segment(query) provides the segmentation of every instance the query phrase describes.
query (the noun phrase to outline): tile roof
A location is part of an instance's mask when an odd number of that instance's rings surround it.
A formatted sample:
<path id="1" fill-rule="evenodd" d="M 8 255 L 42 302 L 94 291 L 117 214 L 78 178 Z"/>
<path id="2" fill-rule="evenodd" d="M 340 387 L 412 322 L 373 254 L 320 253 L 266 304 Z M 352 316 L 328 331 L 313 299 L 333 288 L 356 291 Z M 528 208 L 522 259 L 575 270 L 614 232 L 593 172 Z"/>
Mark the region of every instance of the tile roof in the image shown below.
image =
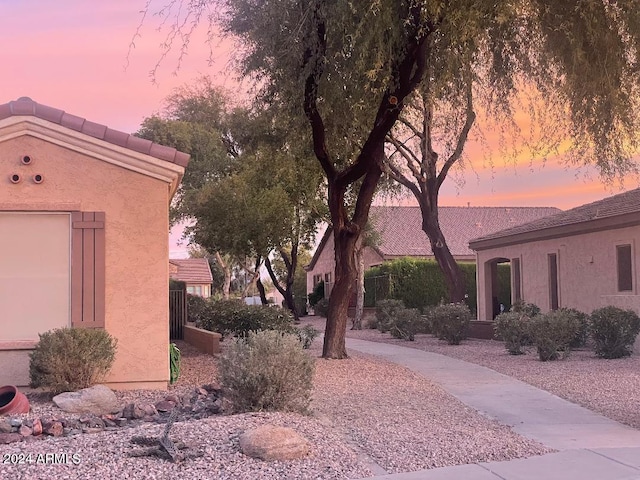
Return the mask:
<path id="1" fill-rule="evenodd" d="M 209 284 L 213 282 L 212 275 L 208 261 L 204 258 L 189 258 L 187 259 L 170 259 L 169 262 L 177 266 L 177 273 L 170 273 L 170 277 L 175 280 L 182 281 L 194 284 Z"/>
<path id="2" fill-rule="evenodd" d="M 542 237 L 545 231 L 555 228 L 576 225 L 596 220 L 609 219 L 627 214 L 640 212 L 640 188 L 633 190 L 564 211 L 510 228 L 497 231 L 473 239 L 472 243 L 530 233 L 539 233 Z"/>
<path id="3" fill-rule="evenodd" d="M 556 213 L 561 210 L 553 207 L 453 207 L 441 206 L 439 210 L 439 222 L 452 254 L 457 257 L 474 256 L 474 252 L 468 246 L 470 239 L 495 232 L 511 225 L 518 225 Z M 405 256 L 432 257 L 433 253 L 426 235 L 422 230 L 422 219 L 420 207 L 414 206 L 372 206 L 370 213 L 370 219 L 380 237 L 376 248 L 384 258 Z M 310 263 L 305 269 L 312 270 L 332 231 L 328 227 Z"/>
<path id="4" fill-rule="evenodd" d="M 517 225 L 559 212 L 558 208 L 546 207 L 445 207 L 439 207 L 439 223 L 453 256 L 473 256 L 474 252 L 468 246 L 470 239 L 495 232 L 511 225 Z M 433 256 L 431 246 L 422 228 L 422 219 L 420 207 L 377 207 L 371 207 L 370 218 L 380 236 L 380 241 L 377 248 L 384 257 L 393 256 Z"/>
<path id="5" fill-rule="evenodd" d="M 58 109 L 37 103 L 28 97 L 22 97 L 17 100 L 0 105 L 0 120 L 13 116 L 33 116 L 54 123 L 119 146 L 155 157 L 181 166 L 186 167 L 189 160 L 189 155 L 178 151 L 174 148 L 163 146 L 130 134 L 108 128 L 107 126 L 92 122 L 80 117 L 70 114 Z"/>

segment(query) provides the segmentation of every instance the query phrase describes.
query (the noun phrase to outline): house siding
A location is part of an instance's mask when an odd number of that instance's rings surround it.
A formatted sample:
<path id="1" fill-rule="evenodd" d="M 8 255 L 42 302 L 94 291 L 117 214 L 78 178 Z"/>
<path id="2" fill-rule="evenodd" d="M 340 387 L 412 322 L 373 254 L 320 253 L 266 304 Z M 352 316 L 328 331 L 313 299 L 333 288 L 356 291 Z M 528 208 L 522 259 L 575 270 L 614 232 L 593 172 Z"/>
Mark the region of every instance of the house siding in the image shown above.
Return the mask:
<path id="1" fill-rule="evenodd" d="M 640 298 L 637 284 L 638 278 L 640 234 L 640 226 L 636 226 L 565 237 L 481 250 L 477 252 L 478 278 L 485 281 L 478 281 L 478 310 L 479 320 L 491 320 L 491 306 L 487 288 L 489 283 L 488 262 L 497 258 L 520 258 L 520 270 L 523 300 L 538 305 L 544 313 L 551 308 L 550 304 L 548 254 L 557 254 L 558 272 L 559 307 L 570 307 L 588 313 L 597 308 L 610 305 L 631 309 L 640 314 Z M 633 289 L 629 292 L 618 292 L 616 245 L 632 244 L 632 257 Z"/>
<path id="2" fill-rule="evenodd" d="M 105 211 L 105 329 L 118 340 L 117 356 L 106 382 L 115 388 L 166 388 L 168 377 L 168 344 L 169 334 L 167 280 L 169 275 L 167 233 L 169 229 L 168 215 L 169 187 L 167 183 L 56 145 L 32 136 L 26 135 L 0 142 L 0 211 Z M 0 345 L 0 363 L 12 362 L 27 355 L 29 351 L 4 348 Z M 15 186 L 8 179 L 16 171 L 26 179 Z M 27 166 L 20 164 L 20 157 L 26 153 L 33 158 L 32 164 Z M 43 175 L 44 181 L 39 185 L 29 180 L 36 173 Z M 24 386 L 25 378 L 23 371 L 21 377 L 14 382 Z M 25 302 L 31 294 L 25 291 Z"/>

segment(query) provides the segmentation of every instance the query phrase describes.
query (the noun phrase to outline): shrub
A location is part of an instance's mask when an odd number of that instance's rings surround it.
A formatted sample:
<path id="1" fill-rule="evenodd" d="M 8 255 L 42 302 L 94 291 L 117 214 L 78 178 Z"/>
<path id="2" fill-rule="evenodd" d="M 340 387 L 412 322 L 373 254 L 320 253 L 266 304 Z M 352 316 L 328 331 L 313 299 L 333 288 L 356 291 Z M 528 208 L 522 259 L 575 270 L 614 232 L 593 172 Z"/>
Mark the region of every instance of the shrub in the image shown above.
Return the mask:
<path id="1" fill-rule="evenodd" d="M 324 299 L 324 281 L 320 281 L 313 289 L 312 293 L 308 294 L 308 301 L 310 306 L 314 307 L 320 300 Z"/>
<path id="2" fill-rule="evenodd" d="M 174 384 L 178 380 L 180 372 L 181 353 L 175 343 L 170 343 L 169 353 L 170 365 L 170 384 Z"/>
<path id="3" fill-rule="evenodd" d="M 393 337 L 411 341 L 415 340 L 415 334 L 424 332 L 424 326 L 425 320 L 421 317 L 420 312 L 416 309 L 401 308 L 396 313 L 389 331 Z"/>
<path id="4" fill-rule="evenodd" d="M 580 323 L 575 313 L 568 310 L 557 310 L 532 318 L 530 324 L 530 332 L 532 340 L 537 349 L 538 354 L 541 361 L 555 360 L 559 358 L 568 356 L 570 349 L 570 345 L 576 336 L 580 327 Z"/>
<path id="5" fill-rule="evenodd" d="M 306 412 L 311 399 L 312 383 L 314 368 L 314 359 L 304 351 L 300 342 L 296 336 L 273 331 L 250 333 L 245 339 L 235 339 L 220 359 L 220 380 L 225 396 L 231 401 L 233 412 L 257 411 L 289 411 Z"/>
<path id="6" fill-rule="evenodd" d="M 595 352 L 597 356 L 608 359 L 620 358 L 631 355 L 636 337 L 640 331 L 640 319 L 636 313 L 631 310 L 623 310 L 614 306 L 609 306 L 592 311 L 591 317 L 591 334 L 595 343 Z"/>
<path id="7" fill-rule="evenodd" d="M 531 318 L 532 318 L 540 314 L 540 308 L 536 305 L 532 303 L 527 303 L 522 300 L 517 300 L 512 306 L 510 310 L 512 312 L 522 313 Z"/>
<path id="8" fill-rule="evenodd" d="M 575 309 L 569 308 L 561 308 L 560 311 L 566 312 L 574 317 L 577 321 L 577 327 L 576 336 L 572 340 L 569 345 L 571 349 L 580 348 L 584 347 L 586 345 L 589 335 L 589 319 L 588 315 Z"/>
<path id="9" fill-rule="evenodd" d="M 30 386 L 34 388 L 42 387 L 55 394 L 67 391 L 73 391 L 91 386 L 103 379 L 110 370 L 114 360 L 118 341 L 102 329 L 70 328 L 60 328 L 40 334 L 39 342 L 30 356 Z"/>
<path id="10" fill-rule="evenodd" d="M 200 296 L 187 294 L 187 320 L 194 323 L 198 326 L 210 316 L 209 308 L 211 301 Z"/>
<path id="11" fill-rule="evenodd" d="M 495 337 L 504 341 L 507 351 L 512 355 L 517 355 L 524 354 L 523 347 L 531 343 L 529 332 L 530 317 L 521 312 L 512 311 L 503 313 L 497 316 L 494 320 L 494 329 Z"/>
<path id="12" fill-rule="evenodd" d="M 457 303 L 455 304 L 446 304 L 440 305 L 434 308 L 431 314 L 431 324 L 432 332 L 440 339 L 445 340 L 451 345 L 458 345 L 462 340 L 467 338 L 468 331 L 472 315 L 467 305 L 463 303 Z"/>
<path id="13" fill-rule="evenodd" d="M 326 318 L 328 313 L 329 304 L 329 300 L 324 298 L 323 298 L 317 302 L 314 307 L 314 311 L 316 315 Z"/>
<path id="14" fill-rule="evenodd" d="M 304 349 L 309 349 L 313 342 L 313 340 L 321 333 L 311 325 L 306 325 L 298 329 L 296 333 Z"/>
<path id="15" fill-rule="evenodd" d="M 293 324 L 293 318 L 290 311 L 277 307 L 272 307 L 260 305 L 247 305 L 243 302 L 238 300 L 222 300 L 215 302 L 210 302 L 206 310 L 206 316 L 200 320 L 197 326 L 204 329 L 217 332 L 225 336 L 231 334 L 242 337 L 251 332 L 266 330 L 275 330 L 292 333 L 294 329 Z"/>
<path id="16" fill-rule="evenodd" d="M 382 333 L 389 332 L 395 320 L 394 319 L 400 310 L 404 309 L 404 305 L 402 301 L 398 300 L 383 300 L 378 302 L 376 309 L 376 317 L 375 324 L 377 329 Z"/>

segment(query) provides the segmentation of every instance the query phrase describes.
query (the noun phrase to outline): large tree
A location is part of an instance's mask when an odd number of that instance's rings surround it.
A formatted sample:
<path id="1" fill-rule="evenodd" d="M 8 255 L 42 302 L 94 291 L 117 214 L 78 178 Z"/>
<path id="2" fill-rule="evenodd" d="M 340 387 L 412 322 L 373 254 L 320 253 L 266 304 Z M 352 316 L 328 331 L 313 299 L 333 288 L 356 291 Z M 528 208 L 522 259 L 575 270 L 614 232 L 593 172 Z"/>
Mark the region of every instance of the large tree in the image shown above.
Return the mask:
<path id="1" fill-rule="evenodd" d="M 383 0 L 346 2 L 319 0 L 282 0 L 268 3 L 251 0 L 212 0 L 187 5 L 200 12 L 214 5 L 222 14 L 210 17 L 242 44 L 237 49 L 240 73 L 256 78 L 264 101 L 303 110 L 307 120 L 309 139 L 328 182 L 328 203 L 335 242 L 335 283 L 330 300 L 323 352 L 323 357 L 344 358 L 348 302 L 356 279 L 355 250 L 366 223 L 372 200 L 383 171 L 386 138 L 411 95 L 420 87 L 443 96 L 449 91 L 468 92 L 470 83 L 492 114 L 508 118 L 513 117 L 514 106 L 522 90 L 535 89 L 543 94 L 543 100 L 566 117 L 572 148 L 581 161 L 595 163 L 606 177 L 627 171 L 638 145 L 639 119 L 637 115 L 639 82 L 640 11 L 637 0 L 516 0 L 497 2 L 490 0 Z M 349 194 L 356 198 L 354 209 L 348 209 Z"/>

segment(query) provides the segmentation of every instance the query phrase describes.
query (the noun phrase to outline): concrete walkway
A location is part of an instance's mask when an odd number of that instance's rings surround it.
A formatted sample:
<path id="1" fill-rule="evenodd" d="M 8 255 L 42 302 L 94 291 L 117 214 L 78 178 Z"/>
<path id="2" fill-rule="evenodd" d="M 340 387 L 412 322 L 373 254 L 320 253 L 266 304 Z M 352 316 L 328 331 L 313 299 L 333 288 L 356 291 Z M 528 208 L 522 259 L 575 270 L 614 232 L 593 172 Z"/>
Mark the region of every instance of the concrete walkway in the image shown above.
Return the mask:
<path id="1" fill-rule="evenodd" d="M 464 403 L 484 415 L 510 427 L 519 434 L 560 451 L 553 454 L 503 462 L 491 462 L 380 476 L 375 479 L 414 480 L 539 480 L 640 480 L 640 431 L 619 423 L 544 391 L 485 367 L 442 355 L 394 345 L 347 338 L 347 348 L 373 355 L 406 367 L 436 383 Z"/>

